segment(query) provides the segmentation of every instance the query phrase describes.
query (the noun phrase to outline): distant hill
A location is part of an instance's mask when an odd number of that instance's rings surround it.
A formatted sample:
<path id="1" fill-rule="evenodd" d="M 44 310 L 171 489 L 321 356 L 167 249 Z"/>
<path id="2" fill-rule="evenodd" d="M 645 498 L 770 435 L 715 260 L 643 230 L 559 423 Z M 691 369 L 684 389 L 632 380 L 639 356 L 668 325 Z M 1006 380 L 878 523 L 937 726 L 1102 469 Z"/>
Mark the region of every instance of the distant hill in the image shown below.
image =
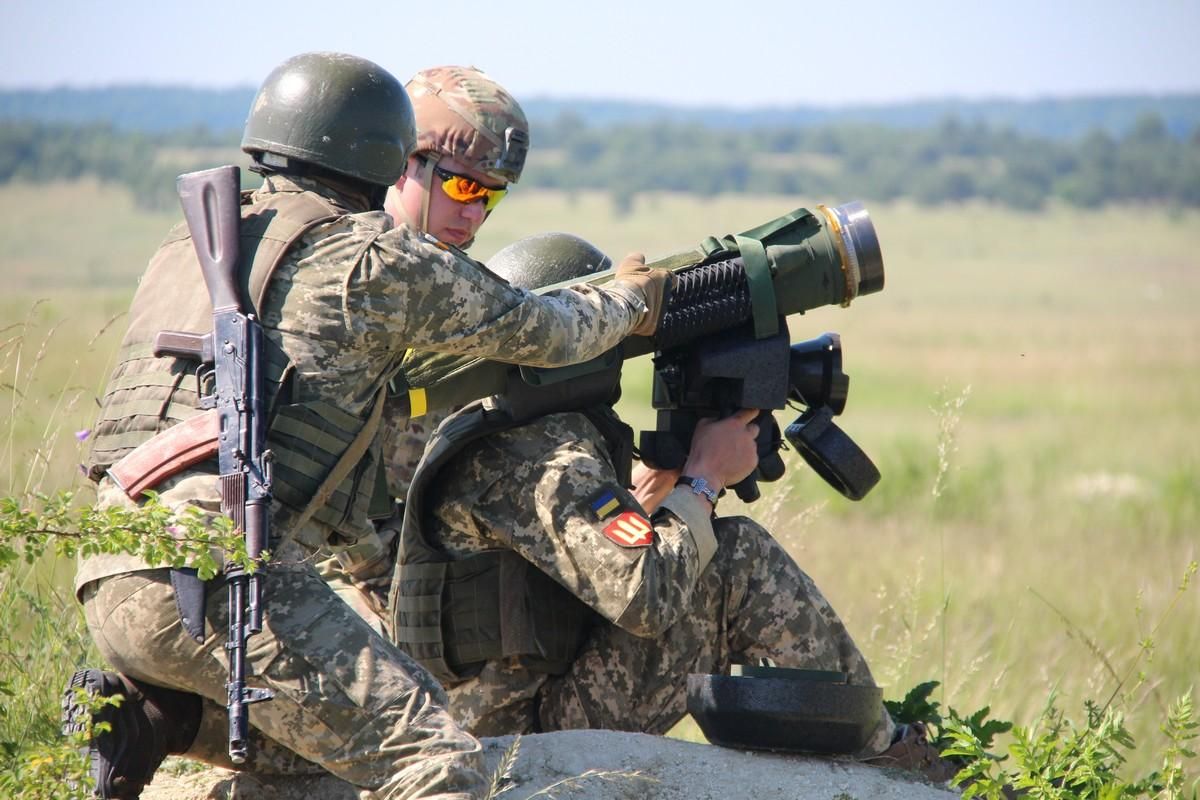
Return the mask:
<path id="1" fill-rule="evenodd" d="M 108 123 L 121 130 L 155 133 L 203 126 L 211 131 L 222 132 L 242 129 L 254 92 L 251 88 L 238 88 L 221 90 L 172 87 L 119 86 L 98 89 L 0 90 L 0 120 L 52 123 Z"/>
<path id="2" fill-rule="evenodd" d="M 1013 129 L 1022 134 L 1072 140 L 1098 128 L 1118 137 L 1128 133 L 1142 115 L 1156 114 L 1172 136 L 1184 139 L 1200 127 L 1200 94 L 1079 97 L 1026 100 L 947 100 L 837 107 L 801 106 L 740 109 L 725 107 L 698 108 L 612 100 L 591 100 L 533 97 L 522 102 L 533 123 L 548 122 L 569 115 L 590 126 L 668 122 L 722 129 L 800 128 L 857 123 L 904 129 L 929 128 L 948 118 Z M 118 86 L 98 89 L 0 90 L 0 120 L 72 123 L 104 122 L 123 130 L 154 133 L 202 126 L 217 133 L 241 129 L 255 90 L 251 88 L 205 89 L 174 87 Z"/>
<path id="3" fill-rule="evenodd" d="M 1171 134 L 1182 139 L 1200 127 L 1200 94 L 1163 95 L 1142 95 L 1028 100 L 946 100 L 877 105 L 834 107 L 802 106 L 744 109 L 720 108 L 691 108 L 619 101 L 569 100 L 534 98 L 522 102 L 532 119 L 550 120 L 569 113 L 592 125 L 662 121 L 699 124 L 726 129 L 799 128 L 853 124 L 872 124 L 895 128 L 930 128 L 951 117 L 967 123 L 980 122 L 990 127 L 1011 128 L 1022 134 L 1060 139 L 1077 138 L 1099 128 L 1117 137 L 1128 133 L 1142 116 L 1153 113 L 1161 118 Z"/>

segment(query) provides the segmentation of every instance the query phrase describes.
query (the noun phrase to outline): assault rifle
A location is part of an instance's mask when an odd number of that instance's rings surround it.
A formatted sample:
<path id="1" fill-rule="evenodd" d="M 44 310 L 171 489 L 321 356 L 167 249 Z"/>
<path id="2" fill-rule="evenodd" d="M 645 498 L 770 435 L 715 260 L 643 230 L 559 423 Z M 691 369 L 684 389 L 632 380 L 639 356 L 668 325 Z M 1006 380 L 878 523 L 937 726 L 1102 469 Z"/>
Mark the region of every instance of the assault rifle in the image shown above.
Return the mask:
<path id="1" fill-rule="evenodd" d="M 613 369 L 621 361 L 655 351 L 654 404 L 659 410 L 657 429 L 642 435 L 642 459 L 655 467 L 682 467 L 696 423 L 703 416 L 724 416 L 739 408 L 763 408 L 759 421 L 759 469 L 736 489 L 744 501 L 758 497 L 757 481 L 781 478 L 785 467 L 778 454 L 783 442 L 770 410 L 799 402 L 806 410 L 786 429 L 786 437 L 820 476 L 850 499 L 861 499 L 880 478 L 869 458 L 831 420 L 844 409 L 849 377 L 842 372 L 840 338 L 833 333 L 791 346 L 785 317 L 827 304 L 849 305 L 857 296 L 881 291 L 885 278 L 877 235 L 865 208 L 857 202 L 835 207 L 818 206 L 816 213 L 802 208 L 739 235 L 706 239 L 699 248 L 658 260 L 649 266 L 670 269 L 676 276 L 655 336 L 628 338 L 617 350 L 581 365 L 551 369 L 520 367 L 477 359 L 422 353 L 411 353 L 404 364 L 408 404 L 412 416 L 494 394 L 530 396 L 530 387 L 546 388 L 593 373 Z M 594 274 L 583 282 L 600 285 L 613 279 L 613 270 Z"/>
<path id="2" fill-rule="evenodd" d="M 210 374 L 213 392 L 200 398 L 201 408 L 215 409 L 218 419 L 218 455 L 222 511 L 243 534 L 248 558 L 257 563 L 270 539 L 271 453 L 266 447 L 266 420 L 262 368 L 263 337 L 261 325 L 253 313 L 245 313 L 238 278 L 240 211 L 240 169 L 234 165 L 180 175 L 176 187 L 213 307 L 213 331 L 208 334 L 162 331 L 156 337 L 155 354 L 198 360 Z M 249 704 L 273 698 L 270 689 L 246 687 L 246 640 L 263 629 L 263 576 L 257 571 L 249 572 L 240 564 L 225 564 L 229 603 L 227 708 L 229 756 L 235 764 L 244 763 L 247 753 Z"/>

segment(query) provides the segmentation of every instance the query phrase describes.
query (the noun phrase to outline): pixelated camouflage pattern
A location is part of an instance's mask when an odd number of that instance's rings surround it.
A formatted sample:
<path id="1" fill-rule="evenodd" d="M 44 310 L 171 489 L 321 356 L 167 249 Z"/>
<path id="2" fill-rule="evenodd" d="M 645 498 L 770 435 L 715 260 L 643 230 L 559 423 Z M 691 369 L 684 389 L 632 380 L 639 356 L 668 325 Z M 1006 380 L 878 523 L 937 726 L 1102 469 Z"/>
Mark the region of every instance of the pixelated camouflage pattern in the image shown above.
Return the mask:
<path id="1" fill-rule="evenodd" d="M 488 269 L 519 288 L 534 289 L 583 277 L 612 267 L 611 259 L 588 241 L 571 234 L 556 232 L 528 236 L 501 249 L 487 262 Z M 388 487 L 394 497 L 404 499 L 426 446 L 434 431 L 451 412 L 434 411 L 408 421 L 394 410 L 400 398 L 390 395 L 384 411 L 383 450 Z"/>
<path id="2" fill-rule="evenodd" d="M 496 547 L 513 548 L 609 620 L 596 628 L 567 674 L 551 678 L 502 661 L 490 662 L 478 677 L 448 688 L 451 711 L 464 726 L 479 736 L 575 728 L 605 728 L 665 734 L 686 712 L 686 675 L 693 672 L 718 672 L 731 663 L 754 663 L 770 657 L 777 665 L 843 671 L 857 684 L 874 685 L 869 668 L 845 627 L 811 579 L 762 527 L 748 518 L 716 518 L 717 552 L 705 569 L 697 569 L 698 552 L 687 524 L 672 511 L 659 510 L 653 517 L 656 538 L 650 547 L 624 548 L 603 536 L 604 520 L 591 507 L 602 492 L 614 489 L 622 508 L 640 510 L 630 494 L 619 488 L 600 433 L 580 413 L 551 416 L 472 445 L 445 469 L 427 532 L 427 539 L 456 557 Z M 880 725 L 863 752 L 879 753 L 890 744 L 892 723 L 882 710 Z"/>
<path id="3" fill-rule="evenodd" d="M 548 233 L 527 237 L 507 246 L 493 256 L 488 265 L 490 270 L 517 286 L 532 289 L 581 277 L 611 267 L 611 260 L 595 246 L 576 236 L 564 233 Z M 363 538 L 342 550 L 337 558 L 324 561 L 321 566 L 322 573 L 339 594 L 353 604 L 368 603 L 366 617 L 375 625 L 375 616 L 384 614 L 392 570 L 381 570 L 382 560 L 390 556 L 395 536 Z M 450 412 L 433 411 L 412 419 L 406 418 L 407 398 L 389 393 L 382 418 L 382 453 L 389 492 L 396 499 L 404 500 L 429 438 Z M 398 531 L 398 522 L 392 527 Z"/>
<path id="4" fill-rule="evenodd" d="M 387 598 L 394 569 L 393 553 L 403 516 L 398 513 L 387 519 L 376 520 L 374 535 L 364 535 L 320 561 L 317 569 L 342 599 L 351 605 L 374 627 L 381 632 L 386 629 Z M 381 422 L 381 447 L 389 496 L 396 499 L 404 498 L 427 443 L 436 428 L 449 413 L 436 411 L 411 419 L 406 416 L 407 405 L 399 403 L 400 398 L 389 394 Z"/>
<path id="5" fill-rule="evenodd" d="M 404 498 L 425 448 L 434 431 L 451 411 L 435 411 L 412 419 L 390 412 L 392 403 L 385 404 L 382 438 L 382 449 L 389 492 L 398 499 Z"/>
<path id="6" fill-rule="evenodd" d="M 354 609 L 370 626 L 382 635 L 388 635 L 391 615 L 386 612 L 390 588 L 395 567 L 395 553 L 403 518 L 402 511 L 398 506 L 389 517 L 374 521 L 375 532 L 333 552 L 325 548 L 316 558 L 318 572 L 340 598 Z"/>
<path id="7" fill-rule="evenodd" d="M 388 593 L 394 568 L 392 557 L 402 518 L 395 514 L 391 519 L 377 521 L 374 535 L 360 537 L 356 542 L 340 549 L 338 553 L 320 562 L 319 571 L 343 600 L 351 604 L 378 630 L 384 630 Z M 388 398 L 381 424 L 381 449 L 389 494 L 396 499 L 404 498 L 425 448 L 436 427 L 449 413 L 433 412 L 411 419 L 396 410 L 395 398 Z"/>
<path id="8" fill-rule="evenodd" d="M 450 156 L 469 166 L 505 182 L 517 182 L 520 173 L 497 172 L 493 166 L 504 153 L 506 129 L 514 128 L 528 136 L 529 126 L 524 112 L 514 97 L 485 73 L 474 67 L 442 66 L 420 71 L 405 85 L 413 104 L 417 129 L 416 152 L 434 152 Z"/>
<path id="9" fill-rule="evenodd" d="M 424 70 L 416 74 L 405 87 L 413 101 L 420 134 L 416 147 L 416 152 L 434 152 L 456 158 L 469 166 L 482 166 L 484 172 L 492 172 L 486 167 L 496 160 L 507 129 L 513 127 L 528 134 L 528 122 L 518 102 L 502 87 L 478 69 L 471 67 L 442 66 Z M 403 499 L 429 437 L 449 412 L 433 411 L 411 421 L 396 412 L 388 404 L 383 419 L 383 453 L 388 486 L 394 498 Z M 516 182 L 519 176 L 496 175 L 499 180 Z M 479 135 L 472 137 L 463 126 L 464 122 Z"/>
<path id="10" fill-rule="evenodd" d="M 305 774 L 324 769 L 361 788 L 363 798 L 481 798 L 485 795 L 479 744 L 453 721 L 444 709 L 445 695 L 436 681 L 421 667 L 373 630 L 323 582 L 298 544 L 289 542 L 274 553 L 265 575 L 264 630 L 249 640 L 247 653 L 248 685 L 272 688 L 276 698 L 250 708 L 253 751 L 246 769 L 266 775 Z M 222 580 L 209 581 L 206 608 L 207 638 L 198 644 L 182 628 L 166 569 L 135 569 L 86 582 L 80 592 L 88 627 L 102 656 L 120 672 L 152 683 L 200 695 L 206 700 L 201 730 L 187 755 L 228 768 L 226 698 L 228 593 Z M 172 509 L 190 505 L 213 517 L 219 513 L 220 497 L 213 476 L 191 472 L 176 477 L 164 485 L 159 500 Z M 107 479 L 100 484 L 99 503 L 105 507 L 133 505 L 118 488 Z"/>
<path id="11" fill-rule="evenodd" d="M 390 586 L 390 572 L 386 575 L 375 576 L 355 574 L 343 563 L 344 551 L 335 554 L 319 559 L 315 565 L 319 575 L 334 591 L 340 599 L 348 605 L 374 630 L 382 636 L 389 636 L 385 617 L 386 601 L 386 594 L 381 598 L 372 589 L 380 583 L 385 593 Z M 383 548 L 384 560 L 388 561 L 389 550 Z"/>
<path id="12" fill-rule="evenodd" d="M 611 491 L 623 509 L 645 513 L 629 491 L 618 482 L 602 435 L 581 412 L 551 415 L 526 425 L 481 440 L 443 468 L 435 499 L 428 500 L 431 518 L 426 528 L 428 540 L 455 558 L 499 547 L 513 549 L 607 619 L 639 635 L 654 636 L 666 629 L 688 608 L 699 573 L 699 551 L 691 532 L 678 516 L 665 512 L 655 516 L 654 542 L 648 547 L 620 547 L 602 532 L 617 512 L 601 517 L 591 506 L 601 493 Z"/>
<path id="13" fill-rule="evenodd" d="M 389 380 L 408 346 L 550 366 L 584 360 L 612 348 L 640 319 L 645 299 L 629 285 L 605 291 L 589 288 L 538 297 L 505 284 L 470 261 L 405 226 L 393 228 L 387 214 L 369 211 L 365 198 L 346 196 L 314 181 L 273 176 L 258 191 L 315 191 L 354 212 L 308 231 L 289 252 L 272 279 L 260 310 L 267 337 L 285 350 L 300 377 L 295 402 L 319 401 L 363 417 L 380 387 Z M 296 520 L 276 502 L 271 509 L 274 534 L 292 537 L 287 544 L 272 543 L 274 561 L 266 568 L 265 631 L 250 640 L 247 656 L 251 685 L 269 685 L 277 699 L 251 708 L 250 724 L 284 748 L 362 788 L 366 798 L 482 798 L 486 793 L 477 741 L 462 732 L 442 709 L 443 692 L 429 674 L 368 626 L 319 576 L 309 562 L 316 548 L 341 541 L 328 526 L 311 520 L 302 531 L 291 527 Z M 199 646 L 183 631 L 165 573 L 130 555 L 81 555 L 75 581 L 97 646 L 115 668 L 143 680 L 202 695 L 222 707 L 225 701 L 227 600 L 221 580 L 209 583 L 208 638 Z M 159 485 L 160 501 L 172 508 L 194 506 L 211 515 L 220 511 L 216 478 L 194 468 Z M 122 492 L 105 479 L 100 486 L 99 507 L 131 504 Z M 354 521 L 366 535 L 374 532 L 366 518 Z M 309 768 L 285 755 L 283 768 Z M 378 458 L 378 436 L 370 449 Z"/>
<path id="14" fill-rule="evenodd" d="M 407 226 L 393 227 L 386 213 L 366 211 L 365 199 L 344 196 L 315 181 L 275 176 L 259 192 L 300 190 L 315 191 L 346 207 L 363 209 L 312 229 L 295 244 L 272 278 L 260 309 L 265 335 L 287 353 L 300 382 L 295 404 L 321 402 L 364 420 L 378 391 L 398 370 L 401 356 L 409 347 L 490 357 L 509 362 L 554 366 L 585 360 L 612 348 L 641 319 L 645 301 L 632 286 L 582 287 L 538 296 L 506 284 L 457 251 L 447 249 Z M 315 518 L 300 529 L 291 529 L 297 512 L 282 508 L 273 519 L 276 534 L 288 533 L 310 548 L 345 544 L 375 532 L 366 516 L 339 521 L 337 531 Z M 129 568 L 123 557 L 96 555 L 84 572 L 89 580 L 109 573 L 100 563 L 111 558 L 122 562 L 113 571 Z M 380 444 L 377 435 L 366 457 L 378 464 Z"/>

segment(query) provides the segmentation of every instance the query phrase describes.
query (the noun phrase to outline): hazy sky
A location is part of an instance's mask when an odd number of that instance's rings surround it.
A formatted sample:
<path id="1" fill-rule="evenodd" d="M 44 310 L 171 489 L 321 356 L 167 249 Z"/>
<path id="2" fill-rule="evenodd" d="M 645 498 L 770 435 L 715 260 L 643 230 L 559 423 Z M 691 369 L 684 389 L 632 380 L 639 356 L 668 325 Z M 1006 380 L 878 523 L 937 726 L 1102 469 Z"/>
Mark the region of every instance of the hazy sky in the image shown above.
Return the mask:
<path id="1" fill-rule="evenodd" d="M 341 50 L 373 59 L 405 79 L 417 69 L 443 63 L 471 63 L 488 71 L 519 96 L 614 98 L 734 106 L 867 103 L 928 98 L 1034 97 L 1108 93 L 1200 91 L 1200 0 L 1007 0 L 807 2 L 803 0 L 639 0 L 550 0 L 318 2 L 311 0 L 129 0 L 0 0 L 0 87 L 94 86 L 136 82 L 214 87 L 256 86 L 279 61 L 305 50 Z"/>

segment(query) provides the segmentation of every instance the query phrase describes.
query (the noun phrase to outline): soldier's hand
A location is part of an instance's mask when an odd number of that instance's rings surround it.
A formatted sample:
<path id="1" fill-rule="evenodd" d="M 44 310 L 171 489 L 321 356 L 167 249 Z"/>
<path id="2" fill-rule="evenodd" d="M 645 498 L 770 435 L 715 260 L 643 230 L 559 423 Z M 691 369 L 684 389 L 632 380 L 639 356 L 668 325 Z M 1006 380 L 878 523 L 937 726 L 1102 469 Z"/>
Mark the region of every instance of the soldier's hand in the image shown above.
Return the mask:
<path id="1" fill-rule="evenodd" d="M 644 253 L 631 253 L 624 258 L 616 268 L 616 279 L 636 287 L 645 299 L 646 310 L 637 326 L 631 331 L 631 335 L 651 336 L 657 329 L 669 289 L 673 280 L 673 274 L 667 270 L 653 269 L 646 266 Z"/>
<path id="2" fill-rule="evenodd" d="M 382 620 L 388 620 L 387 606 L 393 575 L 387 575 L 354 582 L 354 585 L 362 595 L 370 609 Z"/>
<path id="3" fill-rule="evenodd" d="M 632 493 L 647 514 L 653 514 L 663 500 L 673 489 L 682 473 L 680 469 L 666 469 L 652 468 L 640 462 L 635 465 L 631 478 L 633 485 Z"/>
<path id="4" fill-rule="evenodd" d="M 710 418 L 700 420 L 693 435 L 691 447 L 683 470 L 684 474 L 694 477 L 702 477 L 714 488 L 718 490 L 740 481 L 751 473 L 758 464 L 757 444 L 758 426 L 754 421 L 759 412 L 755 409 L 741 409 L 731 416 L 719 420 Z"/>

